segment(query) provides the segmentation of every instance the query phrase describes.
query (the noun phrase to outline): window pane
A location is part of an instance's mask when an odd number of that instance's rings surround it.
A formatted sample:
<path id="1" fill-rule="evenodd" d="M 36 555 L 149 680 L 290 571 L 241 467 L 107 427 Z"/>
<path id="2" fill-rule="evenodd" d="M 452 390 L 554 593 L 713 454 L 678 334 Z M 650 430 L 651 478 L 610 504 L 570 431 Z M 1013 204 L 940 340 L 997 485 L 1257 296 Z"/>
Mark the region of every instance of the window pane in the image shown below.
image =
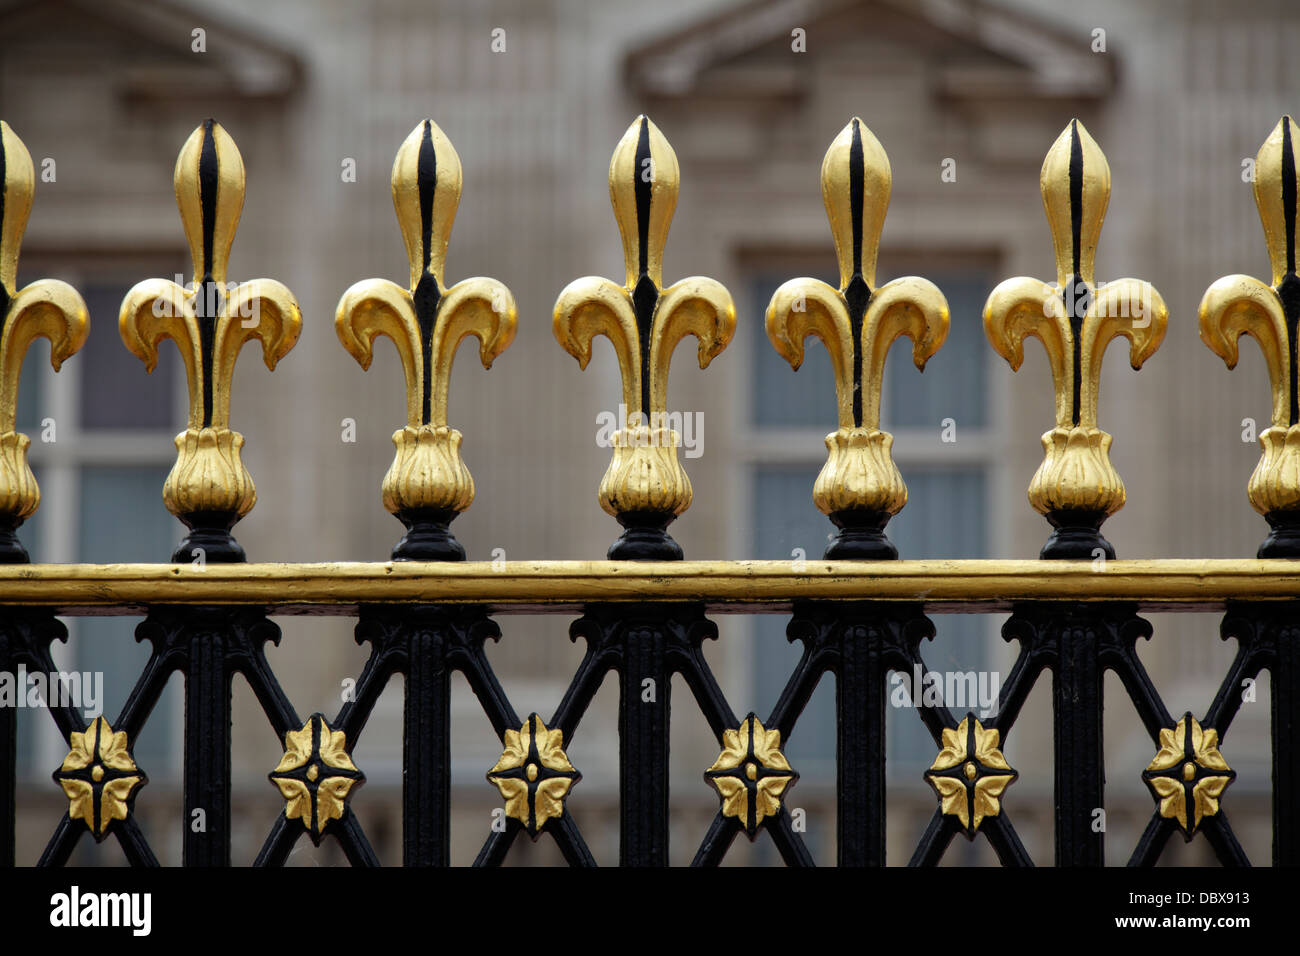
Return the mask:
<path id="1" fill-rule="evenodd" d="M 184 529 L 164 508 L 160 495 L 168 468 L 164 467 L 86 467 L 81 474 L 79 561 L 94 563 L 166 561 Z M 108 720 L 114 721 L 148 659 L 150 646 L 134 641 L 137 618 L 84 618 L 76 621 L 76 645 L 71 658 L 79 670 L 103 673 L 104 700 L 100 703 Z M 178 690 L 173 684 L 163 696 L 140 737 L 133 745 L 137 760 L 146 773 L 171 761 L 169 732 L 172 714 L 179 713 Z"/>
<path id="2" fill-rule="evenodd" d="M 951 315 L 949 335 L 943 347 L 929 361 L 923 375 L 910 364 L 911 340 L 900 340 L 891 349 L 884 376 L 882 428 L 939 427 L 943 418 L 952 417 L 962 426 L 981 427 L 987 424 L 985 385 L 988 350 L 980 316 L 990 285 L 983 273 L 965 271 L 939 272 L 925 269 L 922 262 L 915 270 L 937 284 L 947 299 Z M 811 427 L 831 429 L 836 423 L 835 386 L 828 354 L 819 339 L 807 340 L 804 363 L 796 374 L 776 352 L 766 334 L 763 311 L 777 287 L 797 271 L 784 276 L 766 272 L 755 277 L 750 284 L 754 311 L 753 321 L 747 322 L 753 336 L 754 378 L 752 401 L 756 425 L 770 427 Z M 818 277 L 833 285 L 839 285 L 836 275 Z"/>
<path id="3" fill-rule="evenodd" d="M 118 311 L 129 286 L 124 283 L 91 283 L 82 290 L 92 321 L 86 344 L 74 360 L 81 376 L 80 402 L 81 428 L 88 429 L 172 428 L 176 426 L 174 383 L 180 358 L 169 344 L 153 372 L 147 375 L 142 363 L 126 349 L 118 332 Z"/>
<path id="4" fill-rule="evenodd" d="M 987 424 L 985 375 L 990 349 L 983 330 L 982 309 L 991 286 L 981 273 L 926 274 L 944 293 L 950 309 L 950 328 L 946 342 L 928 362 L 924 373 L 918 373 L 911 361 L 911 341 L 900 339 L 890 351 L 884 378 L 883 429 L 917 427 L 939 429 L 942 419 L 951 417 L 962 427 L 982 427 Z"/>
<path id="5" fill-rule="evenodd" d="M 827 533 L 834 528 L 812 503 L 812 487 L 820 466 L 800 467 L 761 467 L 756 471 L 754 501 L 755 559 L 793 560 L 792 551 L 800 547 L 808 560 L 819 560 L 827 544 Z M 829 675 L 821 681 L 782 751 L 805 780 L 833 784 L 836 731 L 834 680 Z M 753 705 L 760 719 L 766 719 L 801 656 L 803 645 L 786 640 L 787 615 L 754 615 L 752 657 L 755 697 Z"/>
<path id="6" fill-rule="evenodd" d="M 983 469 L 921 469 L 904 467 L 911 505 L 889 523 L 888 533 L 904 558 L 975 558 L 987 555 L 985 476 Z M 754 499 L 755 558 L 777 560 L 792 559 L 792 549 L 802 548 L 808 560 L 820 559 L 834 526 L 812 505 L 811 492 L 820 466 L 757 468 Z M 805 778 L 833 784 L 836 734 L 834 682 L 824 679 L 800 718 L 786 754 Z M 784 614 L 753 617 L 755 630 L 752 663 L 757 705 L 766 717 L 796 665 L 803 647 L 786 641 Z M 921 654 L 929 668 L 942 671 L 980 670 L 985 659 L 984 618 L 971 615 L 934 615 L 937 638 L 922 645 Z M 913 776 L 933 761 L 936 750 L 915 712 L 890 708 L 887 714 L 888 734 L 887 756 L 891 771 Z"/>
<path id="7" fill-rule="evenodd" d="M 902 466 L 909 493 L 909 505 L 887 525 L 889 535 L 904 558 L 956 559 L 987 557 L 986 476 L 982 468 L 919 469 Z M 985 671 L 988 622 L 983 615 L 937 614 L 930 617 L 936 628 L 936 637 L 921 644 L 920 652 L 927 668 L 942 674 L 976 672 L 977 689 L 981 686 L 991 694 L 997 688 Z M 924 787 L 920 775 L 933 761 L 938 751 L 914 709 L 889 707 L 887 714 L 888 729 L 887 773 L 911 786 Z M 976 701 L 963 701 L 964 706 L 950 708 L 958 721 L 968 709 L 980 714 Z"/>
<path id="8" fill-rule="evenodd" d="M 45 416 L 45 411 L 41 399 L 41 377 L 52 372 L 49 363 L 49 354 L 48 343 L 43 339 L 38 339 L 27 351 L 20 374 L 16 413 L 16 426 L 18 431 L 27 434 L 35 441 L 39 441 L 40 423 Z"/>
<path id="9" fill-rule="evenodd" d="M 753 320 L 741 323 L 749 327 L 754 338 L 752 346 L 754 355 L 752 408 L 756 425 L 773 427 L 811 426 L 823 429 L 833 429 L 837 418 L 834 381 L 829 356 L 819 340 L 812 340 L 807 344 L 804 363 L 796 373 L 775 350 L 766 333 L 764 315 L 768 302 L 778 286 L 796 273 L 786 275 L 762 274 L 750 282 L 754 307 Z M 822 280 L 838 284 L 838 279 L 832 276 L 821 276 Z"/>

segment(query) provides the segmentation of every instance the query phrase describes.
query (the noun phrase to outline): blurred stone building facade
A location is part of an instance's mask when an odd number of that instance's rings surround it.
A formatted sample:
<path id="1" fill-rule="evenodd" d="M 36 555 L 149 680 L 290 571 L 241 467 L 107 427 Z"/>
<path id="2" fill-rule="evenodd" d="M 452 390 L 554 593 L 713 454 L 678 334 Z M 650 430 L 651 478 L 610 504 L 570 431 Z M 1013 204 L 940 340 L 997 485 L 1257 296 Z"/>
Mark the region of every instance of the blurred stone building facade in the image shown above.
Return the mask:
<path id="1" fill-rule="evenodd" d="M 385 560 L 402 528 L 383 511 L 378 491 L 405 404 L 399 361 L 386 344 L 366 373 L 339 347 L 332 325 L 339 294 L 363 277 L 405 278 L 407 266 L 388 191 L 393 153 L 417 121 L 431 116 L 457 147 L 465 183 L 448 259 L 448 280 L 483 274 L 504 280 L 519 302 L 519 337 L 487 374 L 467 351 L 453 373 L 449 413 L 479 490 L 454 529 L 472 559 L 600 559 L 618 531 L 594 497 L 610 451 L 596 443 L 599 413 L 618 410 L 618 366 L 603 340 L 585 373 L 553 341 L 550 312 L 559 289 L 581 274 L 621 275 L 621 252 L 605 186 L 610 151 L 637 113 L 648 113 L 678 152 L 682 192 L 665 256 L 665 280 L 708 274 L 732 290 L 740 319 L 734 343 L 703 373 L 683 347 L 669 387 L 669 408 L 700 414 L 702 456 L 685 460 L 696 500 L 672 531 L 690 559 L 818 558 L 830 526 L 810 502 L 833 417 L 833 380 L 819 344 L 796 375 L 773 352 L 761 327 L 768 294 L 784 279 L 835 271 L 817 175 L 826 146 L 852 116 L 860 116 L 890 153 L 894 194 L 882 241 L 881 279 L 916 273 L 937 282 L 952 306 L 951 338 L 923 376 L 896 354 L 886 373 L 884 415 L 912 499 L 890 529 L 905 558 L 1035 557 L 1049 529 L 1024 500 L 1053 404 L 1048 367 L 1037 347 L 1014 376 L 985 343 L 979 313 L 989 289 L 1007 275 L 1052 276 L 1053 257 L 1036 181 L 1044 153 L 1072 116 L 1083 121 L 1109 157 L 1114 191 L 1097 258 L 1098 277 L 1141 276 L 1160 289 L 1171 310 L 1167 340 L 1139 375 L 1114 354 L 1103 373 L 1100 411 L 1130 503 L 1105 526 L 1121 557 L 1251 556 L 1266 529 L 1245 498 L 1258 447 L 1242 440 L 1243 418 L 1266 419 L 1269 403 L 1263 360 L 1249 347 L 1232 375 L 1197 339 L 1195 310 L 1205 286 L 1228 272 L 1266 273 L 1265 249 L 1242 165 L 1296 99 L 1285 67 L 1300 32 L 1300 11 L 1281 2 L 1251 4 L 790 0 L 579 3 L 575 0 L 164 3 L 141 0 L 45 0 L 0 6 L 0 114 L 57 175 L 39 183 L 19 280 L 60 275 L 82 290 L 91 312 L 89 344 L 55 377 L 42 344 L 25 366 L 20 417 L 29 434 L 53 417 L 58 440 L 31 449 L 44 504 L 21 534 L 36 561 L 165 561 L 183 529 L 162 507 L 161 488 L 185 412 L 184 372 L 169 345 L 152 379 L 120 343 L 115 323 L 122 294 L 140 278 L 184 274 L 189 267 L 170 182 L 177 149 L 206 116 L 218 118 L 242 149 L 249 185 L 230 275 L 283 280 L 302 304 L 303 337 L 273 375 L 245 355 L 236 374 L 232 414 L 260 500 L 235 532 L 253 561 Z M 285 637 L 270 660 L 299 713 L 333 712 L 365 658 L 344 618 L 279 618 Z M 502 618 L 504 637 L 489 653 L 518 711 L 550 715 L 579 659 L 564 616 Z M 1171 711 L 1203 712 L 1231 658 L 1213 615 L 1153 615 L 1157 635 L 1142 654 Z M 794 661 L 779 617 L 726 616 L 707 655 L 736 711 L 766 713 Z M 567 751 L 584 776 L 569 805 L 601 862 L 617 860 L 615 687 L 608 683 Z M 369 781 L 353 804 L 385 864 L 400 862 L 401 682 L 391 686 L 354 753 Z M 1117 681 L 1107 683 L 1108 862 L 1123 863 L 1151 810 L 1139 776 L 1153 751 Z M 498 794 L 482 779 L 501 749 L 464 683 L 457 678 L 454 861 L 470 862 L 488 831 Z M 135 810 L 163 862 L 180 861 L 180 694 L 174 686 L 135 746 L 150 781 Z M 265 778 L 282 750 L 246 688 L 236 681 L 237 862 L 250 862 L 283 803 Z M 834 860 L 834 688 L 823 687 L 785 750 L 803 776 L 788 802 L 807 811 L 809 846 L 821 863 Z M 1006 752 L 1021 774 L 1007 805 L 1036 861 L 1051 858 L 1051 721 L 1045 677 Z M 717 803 L 700 777 L 718 750 L 684 687 L 677 688 L 673 739 L 673 860 L 688 863 Z M 1268 859 L 1268 700 L 1265 680 L 1224 748 L 1239 776 L 1231 797 L 1234 828 L 1254 860 Z M 890 862 L 905 863 L 935 804 L 920 775 L 935 753 L 912 712 L 890 711 Z M 19 861 L 34 862 L 64 807 L 48 776 L 66 750 L 45 715 L 24 713 Z M 62 665 L 105 671 L 111 720 L 145 658 L 128 619 L 75 620 Z M 994 619 L 943 615 L 926 660 L 936 669 L 1008 669 L 1012 658 Z M 547 839 L 513 849 L 510 862 L 558 862 Z M 342 863 L 341 854 L 301 842 L 292 863 Z M 732 849 L 737 863 L 777 859 L 763 838 Z M 949 851 L 949 862 L 994 863 L 980 840 Z M 81 862 L 120 862 L 115 844 L 79 849 Z M 1168 858 L 1198 863 L 1205 848 L 1179 845 Z"/>

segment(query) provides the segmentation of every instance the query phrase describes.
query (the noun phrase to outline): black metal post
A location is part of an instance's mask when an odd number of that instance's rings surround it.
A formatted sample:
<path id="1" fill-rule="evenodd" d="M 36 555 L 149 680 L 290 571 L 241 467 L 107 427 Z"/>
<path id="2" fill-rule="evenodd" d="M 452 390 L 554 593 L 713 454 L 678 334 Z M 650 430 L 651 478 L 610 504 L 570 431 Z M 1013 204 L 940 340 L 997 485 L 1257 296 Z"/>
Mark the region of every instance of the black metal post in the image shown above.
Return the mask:
<path id="1" fill-rule="evenodd" d="M 620 734 L 620 865 L 634 867 L 663 866 L 668 865 L 668 824 L 670 675 L 666 660 L 664 631 L 651 623 L 639 622 L 624 632 L 620 670 L 619 730 Z"/>
<path id="2" fill-rule="evenodd" d="M 885 682 L 887 669 L 882 666 L 879 642 L 875 629 L 855 624 L 845 626 L 842 635 L 836 679 L 837 745 L 837 812 L 838 862 L 840 866 L 885 866 L 885 769 L 886 741 Z"/>
<path id="3" fill-rule="evenodd" d="M 405 680 L 403 757 L 403 831 L 404 863 L 408 866 L 448 866 L 450 862 L 450 681 L 444 653 L 445 640 L 439 630 L 423 622 L 413 627 L 409 637 L 407 670 Z"/>
<path id="4" fill-rule="evenodd" d="M 1099 644 L 1095 628 L 1085 621 L 1073 620 L 1062 625 L 1056 633 L 1056 662 L 1053 673 L 1054 779 L 1055 807 L 1055 851 L 1057 866 L 1102 866 L 1104 862 L 1104 829 L 1096 812 L 1104 807 L 1104 783 L 1102 706 L 1102 668 L 1099 662 Z"/>
<path id="5" fill-rule="evenodd" d="M 189 633 L 188 664 L 185 680 L 185 715 L 182 860 L 185 866 L 215 867 L 231 865 L 231 717 L 230 700 L 231 682 L 226 660 L 227 639 L 219 628 L 196 627 Z"/>
<path id="6" fill-rule="evenodd" d="M 1279 866 L 1300 866 L 1300 763 L 1295 758 L 1300 742 L 1300 628 L 1292 617 L 1288 623 L 1280 627 L 1273 643 L 1270 677 L 1271 682 L 1272 759 L 1273 781 L 1273 863 Z"/>

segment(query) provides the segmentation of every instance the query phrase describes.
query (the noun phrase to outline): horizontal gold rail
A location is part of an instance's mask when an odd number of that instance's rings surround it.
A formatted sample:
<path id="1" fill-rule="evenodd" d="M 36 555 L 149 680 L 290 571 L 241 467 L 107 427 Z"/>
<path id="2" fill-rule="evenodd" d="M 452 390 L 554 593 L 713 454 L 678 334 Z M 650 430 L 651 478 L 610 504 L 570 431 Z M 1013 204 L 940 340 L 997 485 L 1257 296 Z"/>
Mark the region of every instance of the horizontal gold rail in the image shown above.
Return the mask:
<path id="1" fill-rule="evenodd" d="M 1300 561 L 1243 559 L 1185 560 L 1109 560 L 1100 571 L 1089 561 L 984 560 L 868 562 L 810 561 L 798 571 L 790 561 L 592 562 L 574 561 L 429 563 L 424 562 L 209 565 L 203 570 L 188 564 L 34 565 L 0 567 L 0 605 L 42 606 L 70 615 L 125 615 L 142 613 L 147 605 L 255 605 L 277 614 L 354 614 L 359 606 L 420 603 L 486 605 L 495 613 L 577 611 L 587 602 L 703 602 L 712 613 L 786 612 L 794 599 L 918 602 L 937 613 L 1005 611 L 1018 601 L 1130 602 L 1145 610 L 1219 610 L 1229 601 L 1276 601 L 1300 599 Z"/>

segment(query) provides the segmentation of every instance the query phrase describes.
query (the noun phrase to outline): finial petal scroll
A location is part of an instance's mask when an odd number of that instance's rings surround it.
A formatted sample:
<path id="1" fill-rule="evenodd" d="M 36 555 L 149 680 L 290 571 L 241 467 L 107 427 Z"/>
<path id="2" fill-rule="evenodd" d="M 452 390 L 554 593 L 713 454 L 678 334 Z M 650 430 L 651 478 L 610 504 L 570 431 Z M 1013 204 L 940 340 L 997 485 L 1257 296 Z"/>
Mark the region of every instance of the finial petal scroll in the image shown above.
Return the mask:
<path id="1" fill-rule="evenodd" d="M 1018 371 L 1024 360 L 1024 339 L 1034 336 L 1044 345 L 1052 374 L 1056 403 L 1056 426 L 1069 428 L 1073 421 L 1074 334 L 1061 297 L 1053 287 L 1033 278 L 1016 277 L 1002 281 L 988 297 L 983 314 L 983 322 L 987 338 L 997 354 L 1007 361 L 1013 371 Z"/>
<path id="2" fill-rule="evenodd" d="M 460 454 L 461 433 L 447 425 L 447 404 L 451 367 L 459 345 L 467 335 L 479 339 L 479 357 L 485 369 L 512 343 L 517 328 L 517 309 L 512 293 L 498 280 L 480 277 L 465 279 L 448 288 L 443 285 L 445 256 L 462 187 L 462 167 L 452 144 L 431 119 L 416 125 L 398 150 L 392 172 L 392 197 L 409 258 L 411 288 L 405 289 L 386 279 L 368 279 L 352 285 L 340 299 L 334 324 L 341 343 L 365 370 L 371 365 L 375 338 L 385 335 L 394 343 L 404 369 L 407 397 L 407 425 L 393 434 L 397 455 L 382 484 L 384 506 L 408 527 L 408 533 L 392 552 L 395 559 L 464 560 L 465 551 L 450 533 L 449 522 L 473 502 L 474 484 Z"/>
<path id="3" fill-rule="evenodd" d="M 987 298 L 982 318 L 991 347 L 1017 371 L 1023 362 L 1023 339 L 1033 336 L 1042 341 L 1052 372 L 1055 397 L 1055 427 L 1042 436 L 1045 457 L 1029 486 L 1029 501 L 1056 528 L 1040 556 L 1047 558 L 1093 558 L 1097 549 L 1114 558 L 1114 550 L 1099 532 L 1102 522 L 1125 504 L 1124 485 L 1108 459 L 1111 437 L 1096 426 L 1101 363 L 1108 344 L 1118 335 L 1130 339 L 1130 363 L 1137 370 L 1162 343 L 1169 315 L 1163 299 L 1149 283 L 1131 278 L 1097 284 L 1094 274 L 1096 248 L 1110 193 L 1110 172 L 1104 154 L 1079 120 L 1072 120 L 1049 149 L 1040 174 L 1040 188 L 1053 242 L 1057 271 L 1055 286 L 1027 276 L 1002 281 Z"/>
<path id="4" fill-rule="evenodd" d="M 560 294 L 554 309 L 553 330 L 556 338 L 564 349 L 577 360 L 581 369 L 585 370 L 592 357 L 592 343 L 597 336 L 603 335 L 613 344 L 621 374 L 624 404 L 630 414 L 645 412 L 641 405 L 642 383 L 642 367 L 639 354 L 639 336 L 636 312 L 626 289 L 603 277 L 586 277 L 572 281 Z"/>
<path id="5" fill-rule="evenodd" d="M 893 436 L 880 430 L 880 403 L 885 361 L 889 348 L 901 336 L 913 339 L 913 362 L 921 370 L 946 340 L 950 318 L 947 303 L 939 289 L 925 279 L 907 276 L 874 288 L 879 241 L 889 200 L 891 177 L 887 154 L 870 130 L 855 116 L 829 146 L 821 170 L 822 191 L 840 268 L 841 288 L 837 290 L 819 280 L 804 277 L 785 282 L 772 297 L 766 313 L 766 328 L 775 350 L 797 370 L 802 365 L 806 337 L 820 338 L 830 354 L 836 387 L 837 431 L 826 437 L 829 458 L 814 484 L 813 501 L 841 530 L 826 552 L 828 558 L 897 558 L 897 551 L 884 534 L 884 525 L 907 504 L 906 487 L 891 455 Z"/>
<path id="6" fill-rule="evenodd" d="M 49 340 L 51 364 L 55 371 L 84 344 L 90 325 L 84 300 L 69 284 L 44 278 L 17 289 L 17 267 L 21 243 L 31 208 L 35 181 L 30 153 L 8 124 L 0 120 L 0 563 L 24 563 L 29 559 L 14 531 L 39 508 L 40 492 L 28 462 L 29 437 L 16 431 L 19 383 L 26 352 L 38 336 Z"/>
<path id="7" fill-rule="evenodd" d="M 853 369 L 855 351 L 848 308 L 840 292 L 821 280 L 797 277 L 784 283 L 774 293 L 766 313 L 766 328 L 769 338 L 777 352 L 797 371 L 803 364 L 806 338 L 813 337 L 820 339 L 830 355 L 836 390 L 838 425 L 842 430 L 854 428 Z"/>
<path id="8" fill-rule="evenodd" d="M 1263 454 L 1247 485 L 1250 504 L 1269 521 L 1271 533 L 1258 550 L 1258 557 L 1300 557 L 1300 389 L 1297 384 L 1296 353 L 1297 326 L 1300 321 L 1300 279 L 1297 275 L 1297 226 L 1300 222 L 1299 183 L 1296 158 L 1296 125 L 1290 116 L 1283 116 L 1260 148 L 1255 161 L 1255 199 L 1264 231 L 1272 274 L 1272 286 L 1247 275 L 1231 275 L 1214 282 L 1205 293 L 1199 307 L 1200 339 L 1232 369 L 1238 362 L 1239 337 L 1250 334 L 1257 340 L 1266 362 L 1272 391 L 1272 425 L 1258 434 Z"/>
<path id="9" fill-rule="evenodd" d="M 152 372 L 158 360 L 158 344 L 167 337 L 175 342 L 184 363 L 189 391 L 188 428 L 174 439 L 179 456 L 163 487 L 165 506 L 191 529 L 172 560 L 187 563 L 200 549 L 206 561 L 242 562 L 244 553 L 229 531 L 256 503 L 256 489 L 240 455 L 244 438 L 228 427 L 234 366 L 244 344 L 253 338 L 262 342 L 264 359 L 270 370 L 290 351 L 301 333 L 300 306 L 286 286 L 272 279 L 256 279 L 240 284 L 226 282 L 228 259 L 242 208 L 245 189 L 245 168 L 234 140 L 211 118 L 196 128 L 179 152 L 174 178 L 176 197 L 193 262 L 193 280 L 187 288 L 162 278 L 141 281 L 126 294 L 119 312 L 119 330 L 125 346 Z"/>
<path id="10" fill-rule="evenodd" d="M 697 336 L 699 367 L 706 368 L 734 336 L 736 320 L 733 300 L 723 285 L 709 278 L 691 277 L 662 288 L 662 257 L 680 185 L 680 173 L 675 153 L 656 126 L 644 114 L 635 120 L 615 148 L 609 171 L 610 195 L 624 250 L 626 284 L 621 287 L 607 278 L 587 277 L 572 281 L 558 296 L 552 317 L 556 341 L 586 369 L 595 336 L 604 335 L 612 342 L 620 365 L 624 413 L 629 425 L 613 434 L 613 456 L 597 495 L 602 508 L 627 528 L 608 553 L 612 559 L 680 559 L 683 553 L 665 530 L 670 522 L 689 507 L 692 497 L 691 485 L 676 455 L 681 435 L 665 425 L 667 379 L 672 352 L 686 335 Z"/>
<path id="11" fill-rule="evenodd" d="M 663 290 L 656 312 L 655 329 L 651 337 L 648 374 L 650 383 L 652 410 L 666 410 L 666 390 L 672 353 L 683 338 L 694 335 L 698 342 L 697 354 L 699 369 L 706 369 L 714 358 L 724 350 L 734 335 L 736 324 L 735 308 L 729 292 L 718 281 L 703 277 L 691 277 L 680 281 Z"/>

